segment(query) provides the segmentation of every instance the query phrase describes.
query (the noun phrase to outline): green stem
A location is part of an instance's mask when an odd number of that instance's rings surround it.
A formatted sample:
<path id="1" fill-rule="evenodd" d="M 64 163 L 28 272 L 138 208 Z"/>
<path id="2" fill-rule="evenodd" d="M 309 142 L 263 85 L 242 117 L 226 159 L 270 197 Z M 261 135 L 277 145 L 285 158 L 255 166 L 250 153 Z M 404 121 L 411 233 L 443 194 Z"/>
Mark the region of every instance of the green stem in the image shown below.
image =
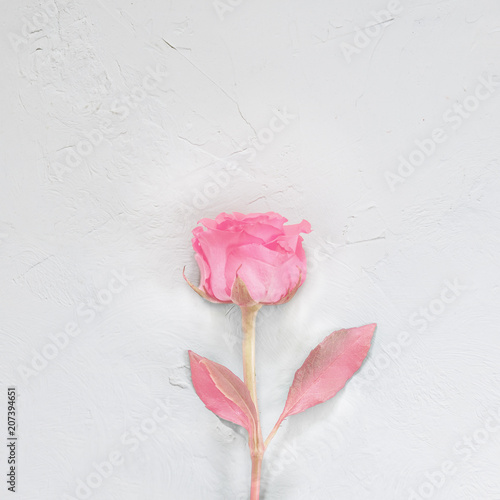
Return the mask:
<path id="1" fill-rule="evenodd" d="M 242 307 L 242 327 L 244 335 L 243 342 L 243 357 L 244 379 L 245 383 L 247 386 L 258 413 L 255 370 L 255 328 L 256 316 L 261 305 L 250 307 Z"/>
<path id="2" fill-rule="evenodd" d="M 265 448 L 262 435 L 257 398 L 255 367 L 255 330 L 256 316 L 261 306 L 262 305 L 258 304 L 257 305 L 248 307 L 241 307 L 242 313 L 242 328 L 244 336 L 243 341 L 243 361 L 244 381 L 249 390 L 250 394 L 255 406 L 257 415 L 257 429 L 255 430 L 253 443 L 249 443 L 252 463 L 251 484 L 251 500 L 259 500 L 260 488 L 261 466 Z"/>
<path id="3" fill-rule="evenodd" d="M 259 500 L 260 490 L 261 467 L 263 456 L 263 451 L 261 454 L 253 456 L 252 459 L 251 485 L 250 500 Z"/>
<path id="4" fill-rule="evenodd" d="M 276 424 L 266 439 L 264 445 L 265 450 L 268 446 L 270 442 L 278 430 L 282 422 L 281 418 Z"/>

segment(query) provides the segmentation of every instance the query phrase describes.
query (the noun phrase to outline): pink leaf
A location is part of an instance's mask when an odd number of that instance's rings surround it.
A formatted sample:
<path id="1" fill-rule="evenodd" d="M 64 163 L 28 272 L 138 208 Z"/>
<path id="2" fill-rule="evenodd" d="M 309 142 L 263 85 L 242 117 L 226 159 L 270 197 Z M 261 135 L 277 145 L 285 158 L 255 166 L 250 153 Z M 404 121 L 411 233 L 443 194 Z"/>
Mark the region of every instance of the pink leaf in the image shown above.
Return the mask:
<path id="1" fill-rule="evenodd" d="M 189 352 L 192 380 L 196 392 L 207 408 L 220 417 L 242 426 L 248 431 L 251 442 L 256 435 L 257 423 L 258 419 L 256 409 L 247 387 L 244 382 L 224 366 L 198 355 L 192 351 Z"/>
<path id="2" fill-rule="evenodd" d="M 283 412 L 278 421 L 277 426 L 288 416 L 301 412 L 333 397 L 339 390 L 343 388 L 348 379 L 359 369 L 368 352 L 376 324 L 370 324 L 364 326 L 336 331 L 325 338 L 309 355 L 303 364 L 296 372 Z"/>

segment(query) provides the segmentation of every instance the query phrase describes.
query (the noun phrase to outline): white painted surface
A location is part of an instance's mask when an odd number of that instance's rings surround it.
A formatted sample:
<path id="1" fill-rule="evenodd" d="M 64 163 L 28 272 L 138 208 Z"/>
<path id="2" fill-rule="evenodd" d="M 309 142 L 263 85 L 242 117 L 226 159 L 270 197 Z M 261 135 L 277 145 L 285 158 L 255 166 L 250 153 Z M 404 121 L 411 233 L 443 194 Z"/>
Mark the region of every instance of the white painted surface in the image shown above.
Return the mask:
<path id="1" fill-rule="evenodd" d="M 265 309 L 258 323 L 257 372 L 264 431 L 269 431 L 281 410 L 294 372 L 312 347 L 334 329 L 378 322 L 371 356 L 353 381 L 334 400 L 289 419 L 267 452 L 264 463 L 262 499 L 378 500 L 417 498 L 499 500 L 500 432 L 486 430 L 490 413 L 500 414 L 499 254 L 500 244 L 500 96 L 494 82 L 500 82 L 500 3 L 496 1 L 309 2 L 220 0 L 218 13 L 211 1 L 17 1 L 2 5 L 0 241 L 1 269 L 0 470 L 6 474 L 6 387 L 15 383 L 18 390 L 19 446 L 18 500 L 47 500 L 86 497 L 79 481 L 90 481 L 92 500 L 247 499 L 250 465 L 244 433 L 220 421 L 203 406 L 192 389 L 187 364 L 187 348 L 222 363 L 241 375 L 239 320 L 237 308 L 207 304 L 190 290 L 180 275 L 184 264 L 190 277 L 198 278 L 189 235 L 197 220 L 224 211 L 278 211 L 294 223 L 306 217 L 315 231 L 305 238 L 310 270 L 307 282 L 290 304 Z M 418 140 L 433 153 L 411 173 L 408 166 L 392 191 L 387 175 L 398 175 L 399 155 L 419 161 Z M 453 471 L 438 488 L 427 479 L 449 461 Z M 111 456 L 123 459 L 112 471 L 94 469 Z M 142 426 L 152 433 L 135 442 L 132 434 Z M 457 105 L 475 108 L 461 119 Z M 54 352 L 55 337 L 69 344 Z M 60 333 L 76 326 L 75 338 Z M 391 20 L 377 12 L 392 8 Z M 11 498 L 1 483 L 0 498 Z"/>

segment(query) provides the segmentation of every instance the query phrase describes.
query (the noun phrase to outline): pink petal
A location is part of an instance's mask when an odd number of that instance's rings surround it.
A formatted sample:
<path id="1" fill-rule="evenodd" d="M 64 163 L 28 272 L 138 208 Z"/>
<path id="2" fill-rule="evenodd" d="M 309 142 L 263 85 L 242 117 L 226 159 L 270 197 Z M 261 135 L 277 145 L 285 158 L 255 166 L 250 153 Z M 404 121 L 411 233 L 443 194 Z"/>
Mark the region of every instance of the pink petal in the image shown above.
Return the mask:
<path id="1" fill-rule="evenodd" d="M 241 234 L 214 230 L 210 230 L 198 234 L 198 242 L 205 258 L 210 268 L 210 283 L 212 292 L 215 297 L 222 301 L 230 300 L 230 289 L 228 291 L 225 274 L 227 251 L 228 247 L 237 246 L 242 239 Z"/>
<path id="2" fill-rule="evenodd" d="M 305 233 L 307 234 L 311 232 L 312 231 L 311 226 L 309 222 L 305 220 L 302 220 L 299 224 L 284 226 L 284 233 L 287 235 L 293 235 L 301 233 Z"/>
<path id="3" fill-rule="evenodd" d="M 238 268 L 239 268 L 239 275 L 244 282 L 251 296 L 258 302 L 266 300 L 271 284 L 275 281 L 275 287 L 281 290 L 285 291 L 289 286 L 288 282 L 284 283 L 287 277 L 279 271 L 281 266 L 286 261 L 287 255 L 281 255 L 258 244 L 247 245 L 236 247 L 228 257 L 226 275 L 228 280 L 233 279 Z"/>

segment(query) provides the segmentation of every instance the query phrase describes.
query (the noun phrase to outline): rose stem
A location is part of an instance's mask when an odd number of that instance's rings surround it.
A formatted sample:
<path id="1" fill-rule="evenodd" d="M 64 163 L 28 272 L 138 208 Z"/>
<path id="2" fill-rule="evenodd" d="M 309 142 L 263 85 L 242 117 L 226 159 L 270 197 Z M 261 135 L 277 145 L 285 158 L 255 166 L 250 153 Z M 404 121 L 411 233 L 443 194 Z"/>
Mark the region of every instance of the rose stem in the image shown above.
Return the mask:
<path id="1" fill-rule="evenodd" d="M 255 330 L 256 316 L 261 306 L 261 304 L 247 307 L 242 306 L 242 329 L 244 334 L 243 343 L 243 359 L 244 381 L 249 390 L 250 394 L 255 406 L 257 415 L 257 428 L 255 434 L 255 438 L 250 450 L 252 464 L 251 481 L 251 495 L 250 500 L 259 500 L 260 485 L 261 467 L 264 451 L 264 446 L 260 423 L 260 419 L 257 400 L 255 369 Z"/>
<path id="2" fill-rule="evenodd" d="M 280 419 L 270 433 L 266 439 L 264 444 L 264 448 L 268 448 L 267 447 L 274 436 L 278 430 L 282 422 L 282 420 Z"/>

